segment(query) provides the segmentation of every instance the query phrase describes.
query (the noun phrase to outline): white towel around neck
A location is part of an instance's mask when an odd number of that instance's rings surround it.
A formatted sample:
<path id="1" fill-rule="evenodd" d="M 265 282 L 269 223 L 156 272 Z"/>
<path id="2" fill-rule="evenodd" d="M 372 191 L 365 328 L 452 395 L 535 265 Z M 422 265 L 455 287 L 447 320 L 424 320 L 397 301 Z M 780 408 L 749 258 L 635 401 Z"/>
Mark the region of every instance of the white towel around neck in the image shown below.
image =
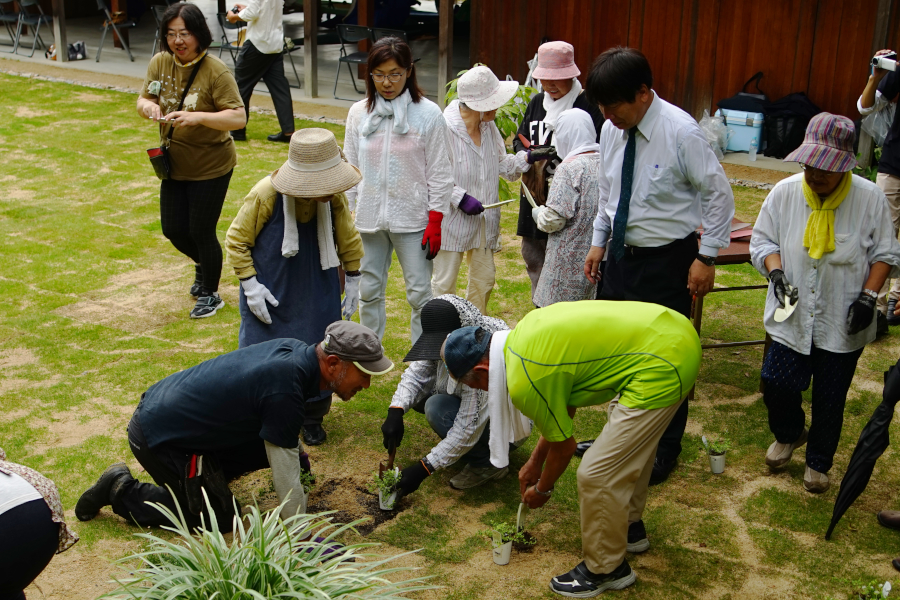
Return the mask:
<path id="1" fill-rule="evenodd" d="M 509 465 L 509 445 L 525 439 L 531 434 L 532 422 L 512 404 L 508 393 L 504 352 L 507 338 L 511 331 L 499 331 L 492 334 L 490 349 L 488 396 L 488 410 L 490 422 L 490 436 L 489 440 L 490 460 L 495 467 L 502 468 Z"/>
<path id="2" fill-rule="evenodd" d="M 577 98 L 582 91 L 582 87 L 577 78 L 573 78 L 573 83 L 572 87 L 568 93 L 558 100 L 554 100 L 545 90 L 543 100 L 543 107 L 546 111 L 546 116 L 542 119 L 545 126 L 551 130 L 555 130 L 556 124 L 559 117 L 564 111 L 572 108 Z"/>
<path id="3" fill-rule="evenodd" d="M 317 238 L 321 269 L 326 270 L 340 266 L 340 262 L 337 255 L 332 230 L 330 203 L 316 202 L 317 220 Z M 299 238 L 294 197 L 284 195 L 283 200 L 284 224 L 284 233 L 282 247 L 282 254 L 286 259 L 296 255 L 299 250 Z"/>

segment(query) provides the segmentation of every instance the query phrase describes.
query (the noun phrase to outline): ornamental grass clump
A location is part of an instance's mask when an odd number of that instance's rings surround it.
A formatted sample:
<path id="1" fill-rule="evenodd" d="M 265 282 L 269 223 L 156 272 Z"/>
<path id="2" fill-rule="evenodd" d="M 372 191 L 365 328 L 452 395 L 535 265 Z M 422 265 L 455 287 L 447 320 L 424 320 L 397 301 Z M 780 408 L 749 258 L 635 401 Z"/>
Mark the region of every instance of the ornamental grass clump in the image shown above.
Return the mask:
<path id="1" fill-rule="evenodd" d="M 377 544 L 363 543 L 340 546 L 333 539 L 365 520 L 361 520 L 345 525 L 332 523 L 328 512 L 318 515 L 300 514 L 281 520 L 278 515 L 285 504 L 262 514 L 255 505 L 244 519 L 235 518 L 233 540 L 230 544 L 219 531 L 214 512 L 207 510 L 211 523 L 200 527 L 196 536 L 192 535 L 179 506 L 177 516 L 163 506 L 154 503 L 155 508 L 165 515 L 173 525 L 164 528 L 178 535 L 171 542 L 150 533 L 136 534 L 149 542 L 147 550 L 118 561 L 128 576 L 114 580 L 120 587 L 101 598 L 149 600 L 260 600 L 310 598 L 333 599 L 383 599 L 404 598 L 406 593 L 437 588 L 424 583 L 429 577 L 401 579 L 395 574 L 416 569 L 407 567 L 390 567 L 388 563 L 409 553 L 388 557 L 362 551 Z M 141 563 L 135 569 L 133 561 Z"/>

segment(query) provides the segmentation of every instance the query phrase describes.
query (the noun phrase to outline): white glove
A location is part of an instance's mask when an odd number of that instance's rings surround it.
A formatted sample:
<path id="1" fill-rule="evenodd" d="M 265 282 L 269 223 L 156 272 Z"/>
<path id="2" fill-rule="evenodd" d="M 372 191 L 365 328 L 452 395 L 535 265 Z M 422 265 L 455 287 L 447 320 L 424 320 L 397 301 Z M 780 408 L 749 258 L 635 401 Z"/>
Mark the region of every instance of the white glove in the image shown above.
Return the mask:
<path id="1" fill-rule="evenodd" d="M 272 323 L 266 304 L 267 300 L 273 307 L 277 307 L 279 303 L 267 288 L 256 280 L 256 275 L 241 281 L 241 285 L 244 291 L 248 306 L 253 314 L 264 323 L 268 324 Z"/>
<path id="2" fill-rule="evenodd" d="M 345 320 L 351 320 L 352 316 L 357 312 L 359 301 L 359 286 L 361 275 L 352 276 L 345 273 L 345 296 L 342 302 L 342 318 Z"/>
<path id="3" fill-rule="evenodd" d="M 544 206 L 538 206 L 533 208 L 531 213 L 532 215 L 533 220 L 537 223 L 539 220 L 539 216 L 542 211 L 543 207 Z"/>

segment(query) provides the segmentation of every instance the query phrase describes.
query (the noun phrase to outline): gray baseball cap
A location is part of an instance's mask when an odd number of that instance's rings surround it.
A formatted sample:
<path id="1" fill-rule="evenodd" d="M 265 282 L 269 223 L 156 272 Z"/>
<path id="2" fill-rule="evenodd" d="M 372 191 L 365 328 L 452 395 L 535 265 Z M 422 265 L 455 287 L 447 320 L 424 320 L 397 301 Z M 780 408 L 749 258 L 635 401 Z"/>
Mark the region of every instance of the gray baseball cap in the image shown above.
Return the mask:
<path id="1" fill-rule="evenodd" d="M 368 328 L 358 323 L 351 321 L 336 321 L 326 328 L 325 337 L 321 344 L 322 349 L 328 354 L 336 355 L 343 360 L 352 362 L 362 371 L 371 375 L 383 375 L 394 368 L 393 362 L 384 356 L 384 350 L 376 334 Z"/>

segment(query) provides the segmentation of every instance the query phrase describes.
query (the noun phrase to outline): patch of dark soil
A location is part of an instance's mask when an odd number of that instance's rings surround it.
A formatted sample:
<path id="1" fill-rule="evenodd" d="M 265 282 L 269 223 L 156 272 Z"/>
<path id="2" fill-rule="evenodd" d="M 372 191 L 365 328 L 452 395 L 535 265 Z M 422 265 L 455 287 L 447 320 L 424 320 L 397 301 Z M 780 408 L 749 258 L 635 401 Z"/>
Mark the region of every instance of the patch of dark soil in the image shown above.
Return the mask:
<path id="1" fill-rule="evenodd" d="M 523 543 L 513 542 L 513 549 L 518 553 L 530 553 L 532 552 L 537 541 L 537 538 L 527 531 L 523 531 L 523 535 L 526 541 Z"/>
<path id="2" fill-rule="evenodd" d="M 328 511 L 337 511 L 333 516 L 334 522 L 347 523 L 363 518 L 370 519 L 356 527 L 357 531 L 363 536 L 367 535 L 380 525 L 395 518 L 407 505 L 403 500 L 398 501 L 393 511 L 384 511 L 379 508 L 378 496 L 369 491 L 357 480 L 350 478 L 331 479 L 316 485 L 311 491 L 307 509 L 309 513 L 318 513 Z"/>

